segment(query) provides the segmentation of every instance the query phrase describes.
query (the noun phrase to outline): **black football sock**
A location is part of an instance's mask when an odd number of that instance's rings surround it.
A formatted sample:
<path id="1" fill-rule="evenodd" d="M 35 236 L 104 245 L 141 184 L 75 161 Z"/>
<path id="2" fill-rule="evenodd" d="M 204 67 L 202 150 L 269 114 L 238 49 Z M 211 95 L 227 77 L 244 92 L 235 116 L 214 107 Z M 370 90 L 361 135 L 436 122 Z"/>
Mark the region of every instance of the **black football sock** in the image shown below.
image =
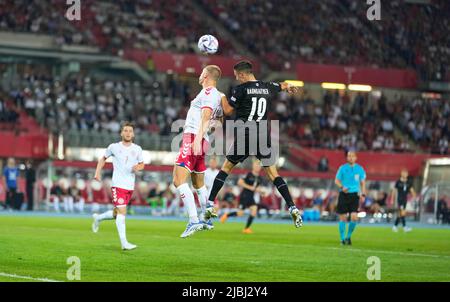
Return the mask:
<path id="1" fill-rule="evenodd" d="M 397 217 L 394 224 L 396 227 L 399 223 L 400 219 L 401 218 Z"/>
<path id="2" fill-rule="evenodd" d="M 405 227 L 406 225 L 405 217 L 401 217 L 402 226 Z"/>
<path id="3" fill-rule="evenodd" d="M 223 186 L 228 175 L 227 173 L 221 170 L 220 170 L 215 179 L 209 196 L 209 201 L 214 202 L 220 190 Z"/>
<path id="4" fill-rule="evenodd" d="M 238 212 L 236 211 L 234 211 L 227 214 L 228 217 L 233 217 L 238 215 Z"/>
<path id="5" fill-rule="evenodd" d="M 247 223 L 245 228 L 249 228 L 251 225 L 253 221 L 254 217 L 255 216 L 250 215 L 248 218 Z"/>
<path id="6" fill-rule="evenodd" d="M 295 206 L 293 202 L 292 198 L 289 192 L 288 187 L 285 181 L 279 176 L 278 177 L 274 179 L 273 183 L 286 202 L 288 207 L 290 207 Z"/>

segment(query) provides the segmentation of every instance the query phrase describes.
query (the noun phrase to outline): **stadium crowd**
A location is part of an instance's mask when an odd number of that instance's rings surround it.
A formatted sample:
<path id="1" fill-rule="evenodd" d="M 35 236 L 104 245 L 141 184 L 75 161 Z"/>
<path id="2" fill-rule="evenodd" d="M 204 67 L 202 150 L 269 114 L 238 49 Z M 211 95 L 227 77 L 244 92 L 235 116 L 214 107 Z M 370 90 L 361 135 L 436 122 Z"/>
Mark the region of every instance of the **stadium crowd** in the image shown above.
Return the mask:
<path id="1" fill-rule="evenodd" d="M 367 21 L 367 4 L 363 1 L 350 0 L 340 1 L 327 0 L 319 1 L 308 0 L 300 1 L 279 0 L 259 1 L 197 0 L 197 4 L 223 24 L 234 36 L 256 55 L 276 69 L 288 66 L 284 63 L 299 60 L 306 62 L 337 64 L 368 65 L 383 67 L 415 68 L 424 79 L 443 80 L 447 78 L 450 54 L 450 38 L 447 33 L 450 17 L 449 1 L 441 0 L 433 1 L 427 4 L 407 3 L 397 0 L 384 3 L 382 9 L 382 22 Z M 233 56 L 236 52 L 230 42 L 199 14 L 195 5 L 189 1 L 163 0 L 150 0 L 82 1 L 83 19 L 77 22 L 69 22 L 64 16 L 67 6 L 64 1 L 50 0 L 53 10 L 46 10 L 49 0 L 5 0 L 0 3 L 0 30 L 48 34 L 54 36 L 56 44 L 92 45 L 113 53 L 118 53 L 125 48 L 134 48 L 152 51 L 163 50 L 178 52 L 196 52 L 197 33 L 209 33 L 217 36 L 221 42 L 220 53 Z"/>
<path id="2" fill-rule="evenodd" d="M 419 4 L 396 0 L 383 2 L 381 9 L 381 22 L 373 22 L 367 19 L 368 6 L 365 1 L 352 0 L 336 1 L 332 0 L 316 1 L 311 0 L 297 1 L 282 0 L 256 1 L 198 0 L 249 48 L 276 68 L 280 68 L 286 62 L 299 59 L 303 61 L 333 64 L 372 65 L 380 67 L 416 68 L 424 79 L 444 80 L 448 75 L 450 52 L 450 38 L 448 34 L 450 15 L 449 1 L 440 0 Z M 244 14 L 247 18 L 238 18 Z"/>
<path id="3" fill-rule="evenodd" d="M 327 90 L 322 100 L 311 99 L 307 91 L 299 98 L 292 98 L 282 93 L 279 99 L 272 105 L 271 118 L 280 120 L 281 132 L 305 146 L 333 149 L 355 148 L 359 150 L 382 150 L 392 152 L 403 152 L 414 151 L 415 147 L 410 144 L 410 140 L 424 151 L 448 155 L 448 140 L 450 136 L 450 104 L 448 100 L 411 99 L 400 96 L 388 100 L 383 94 L 380 98 L 370 97 L 366 92 L 354 95 Z M 41 73 L 30 73 L 23 76 L 8 93 L 18 107 L 23 108 L 41 124 L 46 128 L 65 132 L 71 130 L 82 130 L 118 132 L 121 120 L 133 120 L 136 124 L 138 133 L 143 132 L 166 136 L 171 134 L 171 126 L 173 121 L 184 118 L 194 93 L 186 83 L 178 79 L 176 75 L 167 75 L 163 81 L 155 80 L 151 86 L 144 85 L 140 82 L 101 80 L 80 75 L 74 76 L 62 81 Z"/>
<path id="4" fill-rule="evenodd" d="M 49 0 L 8 0 L 0 2 L 0 30 L 33 33 L 47 34 L 55 37 L 55 44 L 83 45 L 98 46 L 103 50 L 116 54 L 128 48 L 151 50 L 165 50 L 186 53 L 196 53 L 198 37 L 197 33 L 202 32 L 215 35 L 220 38 L 222 54 L 235 54 L 233 46 L 217 32 L 205 23 L 201 16 L 195 12 L 195 8 L 190 1 L 181 2 L 174 0 L 146 0 L 132 1 L 128 0 L 100 1 L 89 0 L 81 1 L 83 15 L 81 21 L 71 22 L 65 18 L 65 13 L 68 7 L 64 1 L 50 0 L 53 10 L 48 10 Z"/>
<path id="5" fill-rule="evenodd" d="M 404 97 L 389 100 L 382 95 L 379 99 L 369 98 L 367 94 L 360 93 L 351 98 L 347 93 L 341 94 L 337 91 L 333 92 L 327 91 L 323 98 L 323 102 L 319 103 L 309 97 L 307 93 L 300 99 L 282 97 L 274 106 L 272 118 L 276 118 L 282 121 L 281 128 L 292 138 L 297 139 L 303 146 L 318 147 L 332 149 L 343 149 L 354 148 L 358 150 L 368 150 L 396 152 L 406 152 L 415 150 L 409 143 L 408 137 L 424 151 L 442 154 L 448 154 L 448 140 L 450 136 L 450 102 L 446 100 L 409 99 Z M 401 135 L 395 132 L 396 127 L 400 130 Z"/>
<path id="6" fill-rule="evenodd" d="M 15 88 L 8 93 L 20 108 L 24 108 L 28 114 L 32 116 L 43 126 L 48 129 L 53 129 L 64 132 L 71 130 L 107 131 L 116 134 L 120 128 L 120 120 L 131 120 L 135 122 L 137 134 L 141 131 L 163 135 L 169 135 L 172 121 L 185 116 L 186 108 L 182 106 L 188 98 L 189 90 L 188 86 L 169 77 L 164 84 L 155 80 L 152 86 L 144 86 L 139 82 L 103 80 L 98 80 L 80 75 L 69 78 L 63 81 L 41 73 L 25 74 L 19 81 L 15 82 Z"/>

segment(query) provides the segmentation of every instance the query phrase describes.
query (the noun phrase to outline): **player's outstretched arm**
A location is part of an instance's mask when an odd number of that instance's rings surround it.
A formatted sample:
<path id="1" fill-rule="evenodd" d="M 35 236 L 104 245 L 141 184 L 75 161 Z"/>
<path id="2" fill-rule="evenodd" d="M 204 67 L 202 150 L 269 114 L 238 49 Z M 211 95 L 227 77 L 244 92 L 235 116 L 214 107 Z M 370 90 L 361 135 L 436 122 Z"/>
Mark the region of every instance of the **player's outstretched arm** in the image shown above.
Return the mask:
<path id="1" fill-rule="evenodd" d="M 290 94 L 296 94 L 300 91 L 300 87 L 299 86 L 295 86 L 289 83 L 285 82 L 280 82 L 281 90 L 286 92 Z"/>
<path id="2" fill-rule="evenodd" d="M 225 94 L 222 94 L 221 103 L 221 104 L 223 111 L 224 115 L 227 116 L 231 115 L 233 113 L 234 109 L 229 103 L 227 98 Z"/>
<path id="3" fill-rule="evenodd" d="M 95 179 L 98 181 L 101 181 L 101 172 L 106 162 L 106 159 L 103 155 L 98 161 L 94 178 Z"/>

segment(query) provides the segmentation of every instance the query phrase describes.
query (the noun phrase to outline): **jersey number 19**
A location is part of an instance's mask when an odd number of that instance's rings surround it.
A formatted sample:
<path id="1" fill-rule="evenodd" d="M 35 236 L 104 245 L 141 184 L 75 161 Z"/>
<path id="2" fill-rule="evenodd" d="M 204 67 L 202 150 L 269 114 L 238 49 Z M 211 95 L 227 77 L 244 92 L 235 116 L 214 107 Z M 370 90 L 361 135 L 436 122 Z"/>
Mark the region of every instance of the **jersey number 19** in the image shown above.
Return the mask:
<path id="1" fill-rule="evenodd" d="M 264 98 L 260 98 L 259 101 L 257 97 L 253 97 L 252 100 L 252 108 L 250 114 L 248 118 L 248 121 L 252 121 L 254 117 L 254 116 L 256 112 L 258 119 L 257 117 L 256 121 L 260 121 L 264 116 L 266 112 L 267 106 L 267 100 Z"/>

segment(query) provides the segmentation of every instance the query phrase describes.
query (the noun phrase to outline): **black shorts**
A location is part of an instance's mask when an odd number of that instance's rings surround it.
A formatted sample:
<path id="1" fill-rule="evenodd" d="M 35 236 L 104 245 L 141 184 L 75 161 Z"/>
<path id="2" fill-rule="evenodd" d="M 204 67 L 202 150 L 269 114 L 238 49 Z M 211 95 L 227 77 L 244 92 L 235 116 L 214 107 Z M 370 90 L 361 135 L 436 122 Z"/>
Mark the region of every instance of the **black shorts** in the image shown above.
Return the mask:
<path id="1" fill-rule="evenodd" d="M 336 212 L 339 214 L 343 214 L 355 212 L 358 212 L 359 204 L 359 197 L 358 193 L 348 193 L 340 192 L 339 195 L 338 201 L 337 208 Z"/>
<path id="2" fill-rule="evenodd" d="M 401 210 L 405 210 L 407 202 L 406 200 L 398 200 L 397 205 L 398 209 Z"/>
<path id="3" fill-rule="evenodd" d="M 250 156 L 254 156 L 260 160 L 263 167 L 267 167 L 276 164 L 276 158 L 272 159 L 272 150 L 270 132 L 269 130 L 260 130 L 259 124 L 257 124 L 257 133 L 250 133 L 250 129 L 246 128 L 245 131 L 239 132 L 235 128 L 234 133 L 234 138 L 233 145 L 229 148 L 226 156 L 227 160 L 236 165 L 244 161 Z"/>
<path id="4" fill-rule="evenodd" d="M 256 203 L 253 196 L 250 196 L 244 195 L 240 197 L 239 206 L 240 209 L 245 210 L 245 209 L 250 207 L 256 205 Z"/>

